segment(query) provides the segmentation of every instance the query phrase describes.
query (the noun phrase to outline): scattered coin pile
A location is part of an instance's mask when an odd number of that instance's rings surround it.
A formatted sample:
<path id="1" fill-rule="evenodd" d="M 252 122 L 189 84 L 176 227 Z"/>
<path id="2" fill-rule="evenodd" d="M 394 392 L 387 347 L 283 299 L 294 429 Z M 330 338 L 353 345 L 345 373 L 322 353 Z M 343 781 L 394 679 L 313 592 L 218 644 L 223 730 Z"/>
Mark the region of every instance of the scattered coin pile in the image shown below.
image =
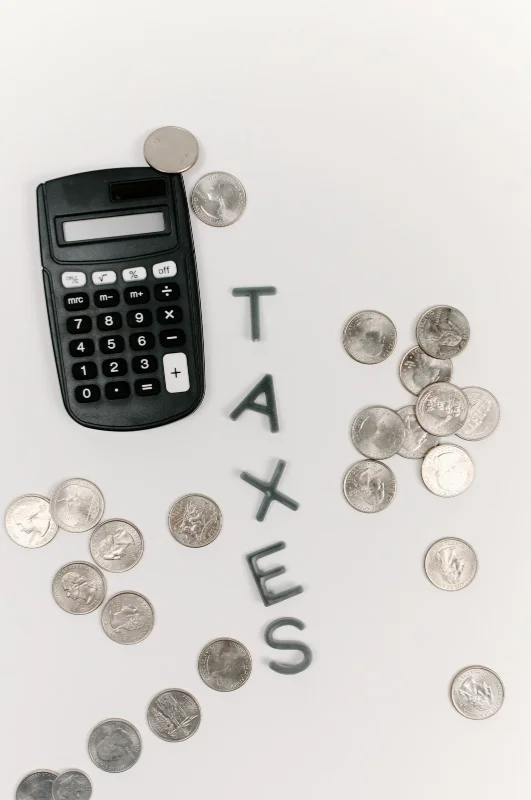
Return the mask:
<path id="1" fill-rule="evenodd" d="M 74 533 L 92 531 L 88 549 L 97 566 L 86 561 L 71 562 L 58 570 L 52 581 L 53 598 L 62 609 L 73 614 L 89 614 L 102 605 L 106 594 L 106 582 L 100 569 L 118 574 L 128 571 L 138 563 L 143 554 L 144 544 L 141 532 L 131 523 L 122 519 L 102 520 L 105 505 L 102 493 L 92 482 L 82 479 L 71 479 L 61 483 L 54 491 L 50 500 L 40 495 L 26 495 L 13 500 L 6 513 L 6 529 L 12 540 L 21 546 L 34 549 L 49 544 L 60 529 Z M 219 637 L 207 644 L 198 657 L 198 671 L 204 683 L 215 691 L 230 692 L 244 686 L 251 673 L 252 664 L 250 652 L 237 640 Z M 140 756 L 142 747 L 139 731 L 129 722 L 121 719 L 107 719 L 95 726 L 89 737 L 88 750 L 94 765 L 107 772 L 122 772 L 133 766 Z M 221 532 L 222 514 L 216 503 L 204 495 L 190 494 L 178 499 L 171 507 L 168 520 L 170 532 L 176 540 L 187 547 L 200 548 L 212 543 Z M 198 729 L 201 719 L 200 705 L 192 695 L 182 689 L 165 689 L 153 698 L 147 709 L 147 722 L 152 732 L 164 741 L 177 742 L 190 738 Z M 150 602 L 138 592 L 121 591 L 111 596 L 103 606 L 101 621 L 104 632 L 115 642 L 125 645 L 138 644 L 149 635 L 154 625 L 154 610 Z M 37 796 L 43 800 L 89 800 L 93 791 L 90 779 L 78 769 L 59 773 L 40 769 L 29 774 L 18 784 L 16 800 L 30 800 Z"/>

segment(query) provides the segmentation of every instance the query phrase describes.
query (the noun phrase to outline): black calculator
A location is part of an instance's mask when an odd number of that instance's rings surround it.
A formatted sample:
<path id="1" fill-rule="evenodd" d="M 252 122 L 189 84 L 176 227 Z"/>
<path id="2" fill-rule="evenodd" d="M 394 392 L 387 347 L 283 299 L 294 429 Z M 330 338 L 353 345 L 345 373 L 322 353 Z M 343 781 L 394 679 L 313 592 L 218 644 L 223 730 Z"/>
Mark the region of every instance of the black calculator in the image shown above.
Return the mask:
<path id="1" fill-rule="evenodd" d="M 144 167 L 102 170 L 66 176 L 39 185 L 37 197 L 42 266 L 49 322 L 63 401 L 70 416 L 80 424 L 97 429 L 119 431 L 139 430 L 169 423 L 189 415 L 198 407 L 204 396 L 204 355 L 199 290 L 187 200 L 181 175 L 167 175 Z"/>

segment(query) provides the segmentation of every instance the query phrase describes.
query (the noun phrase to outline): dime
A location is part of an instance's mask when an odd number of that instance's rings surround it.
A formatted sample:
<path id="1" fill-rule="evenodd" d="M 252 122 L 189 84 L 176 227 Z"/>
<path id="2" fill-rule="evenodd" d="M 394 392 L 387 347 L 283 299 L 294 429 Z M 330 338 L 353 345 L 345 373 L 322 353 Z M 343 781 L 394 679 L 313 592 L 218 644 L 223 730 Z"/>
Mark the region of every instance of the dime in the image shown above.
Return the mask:
<path id="1" fill-rule="evenodd" d="M 199 147 L 196 138 L 188 131 L 182 128 L 174 126 L 166 126 L 153 131 L 147 138 L 144 145 L 144 157 L 148 164 L 159 171 L 166 173 L 183 173 L 194 165 L 198 159 Z"/>
<path id="2" fill-rule="evenodd" d="M 420 318 L 417 324 L 417 339 L 420 346 L 428 355 L 438 359 L 452 358 L 462 352 L 468 343 L 470 336 L 470 328 L 466 317 L 458 310 L 449 306 L 436 306 L 427 310 Z"/>
<path id="3" fill-rule="evenodd" d="M 19 784 L 16 791 L 16 800 L 52 800 L 52 787 L 58 773 L 50 770 L 41 770 L 32 772 L 25 776 Z"/>
<path id="4" fill-rule="evenodd" d="M 91 529 L 101 520 L 104 510 L 104 500 L 99 488 L 89 481 L 75 478 L 64 481 L 55 489 L 50 502 L 50 508 L 51 516 L 58 526 L 64 530 L 72 532 L 83 532 Z"/>
<path id="5" fill-rule="evenodd" d="M 470 666 L 459 672 L 452 681 L 451 694 L 452 701 L 457 711 L 468 719 L 477 720 L 485 719 L 492 716 L 501 708 L 504 698 L 504 689 L 501 679 L 493 670 L 482 666 Z"/>
<path id="6" fill-rule="evenodd" d="M 202 177 L 194 187 L 191 196 L 191 206 L 199 219 L 210 226 L 223 227 L 233 224 L 241 217 L 246 207 L 246 195 L 244 187 L 236 177 L 228 173 L 222 172 L 213 172 Z"/>
<path id="7" fill-rule="evenodd" d="M 468 411 L 465 423 L 457 433 L 460 438 L 471 441 L 475 441 L 486 438 L 492 434 L 499 423 L 500 413 L 499 405 L 496 399 L 491 393 L 484 389 L 477 387 L 467 387 L 462 390 L 468 402 Z"/>
<path id="8" fill-rule="evenodd" d="M 204 682 L 212 689 L 224 692 L 232 691 L 241 687 L 248 679 L 251 673 L 251 657 L 249 651 L 238 641 L 228 638 L 219 638 L 206 645 L 201 652 L 198 663 L 199 673 Z"/>
<path id="9" fill-rule="evenodd" d="M 404 422 L 405 432 L 405 437 L 401 448 L 397 454 L 406 458 L 421 458 L 433 447 L 439 444 L 439 439 L 426 431 L 419 425 L 415 411 L 415 406 L 407 406 L 398 410 L 398 414 Z"/>
<path id="10" fill-rule="evenodd" d="M 450 359 L 438 359 L 427 355 L 420 347 L 416 346 L 407 351 L 400 362 L 399 371 L 400 379 L 405 388 L 414 395 L 418 395 L 423 388 L 432 383 L 437 382 L 450 381 L 452 373 L 452 363 Z"/>
<path id="11" fill-rule="evenodd" d="M 421 426 L 428 432 L 438 436 L 450 435 L 457 432 L 464 425 L 468 411 L 468 402 L 466 397 L 460 389 L 452 384 L 439 382 L 429 385 L 423 389 L 418 398 L 416 406 L 416 416 Z"/>
<path id="12" fill-rule="evenodd" d="M 107 719 L 96 726 L 90 734 L 88 745 L 89 754 L 95 765 L 104 771 L 111 773 L 123 772 L 133 766 L 139 759 L 141 752 L 141 740 L 137 729 L 130 723 L 121 719 Z"/>
<path id="13" fill-rule="evenodd" d="M 87 614 L 99 607 L 105 597 L 106 587 L 105 579 L 99 570 L 91 564 L 84 562 L 71 562 L 60 569 L 56 574 L 53 580 L 52 589 L 54 598 L 59 606 L 64 610 L 73 614 Z"/>
<path id="14" fill-rule="evenodd" d="M 384 459 L 396 454 L 402 446 L 405 438 L 405 429 L 403 419 L 394 411 L 386 407 L 373 406 L 363 410 L 355 417 L 351 430 L 351 436 L 354 445 L 362 454 L 369 458 Z"/>
<path id="15" fill-rule="evenodd" d="M 431 449 L 424 458 L 422 465 L 422 478 L 427 488 L 433 493 L 442 497 L 447 497 L 459 495 L 469 487 L 474 477 L 474 464 L 469 454 L 459 446 L 451 444 L 443 444 Z"/>
<path id="16" fill-rule="evenodd" d="M 214 541 L 220 532 L 222 524 L 222 515 L 218 506 L 211 498 L 198 494 L 189 494 L 178 499 L 170 509 L 168 522 L 170 531 L 175 539 L 183 545 L 196 548 L 205 546 Z"/>
<path id="17" fill-rule="evenodd" d="M 142 556 L 144 544 L 142 535 L 138 529 L 131 523 L 121 519 L 112 519 L 102 522 L 93 532 L 90 539 L 90 551 L 93 559 L 100 567 L 110 572 L 119 573 L 127 571 L 137 564 Z"/>
<path id="18" fill-rule="evenodd" d="M 39 548 L 50 542 L 57 533 L 58 527 L 51 517 L 50 512 L 50 503 L 48 499 L 39 495 L 25 495 L 14 500 L 7 509 L 5 520 L 6 530 L 13 541 L 26 548 Z"/>
<path id="19" fill-rule="evenodd" d="M 53 800 L 90 800 L 92 793 L 92 785 L 88 776 L 83 772 L 77 769 L 71 769 L 63 772 L 57 777 L 53 785 L 52 794 Z"/>
<path id="20" fill-rule="evenodd" d="M 472 547 L 465 541 L 455 538 L 446 538 L 435 542 L 429 549 L 425 558 L 425 567 L 426 575 L 433 585 L 440 589 L 448 591 L 454 591 L 462 589 L 469 585 L 475 576 L 477 569 L 477 556 Z"/>
<path id="21" fill-rule="evenodd" d="M 388 466 L 378 461 L 365 460 L 356 463 L 349 469 L 345 476 L 343 485 L 345 497 L 351 506 L 360 511 L 370 513 L 378 512 L 386 508 L 394 498 L 396 493 L 396 480 L 393 472 Z"/>
<path id="22" fill-rule="evenodd" d="M 201 719 L 201 713 L 199 705 L 193 696 L 184 691 L 176 689 L 169 689 L 161 692 L 153 698 L 148 707 L 147 718 L 149 726 L 155 735 L 167 742 L 173 742 L 182 741 L 191 737 L 198 729 Z"/>
<path id="23" fill-rule="evenodd" d="M 115 642 L 126 645 L 139 643 L 150 634 L 154 626 L 154 610 L 149 601 L 143 596 L 135 592 L 124 591 L 116 594 L 109 599 L 102 610 L 102 625 L 106 634 Z"/>
<path id="24" fill-rule="evenodd" d="M 385 360 L 394 350 L 397 338 L 396 328 L 392 321 L 385 315 L 376 311 L 369 310 L 359 312 L 352 316 L 345 326 L 343 333 L 343 345 L 347 353 L 356 361 L 366 364 L 376 364 Z"/>

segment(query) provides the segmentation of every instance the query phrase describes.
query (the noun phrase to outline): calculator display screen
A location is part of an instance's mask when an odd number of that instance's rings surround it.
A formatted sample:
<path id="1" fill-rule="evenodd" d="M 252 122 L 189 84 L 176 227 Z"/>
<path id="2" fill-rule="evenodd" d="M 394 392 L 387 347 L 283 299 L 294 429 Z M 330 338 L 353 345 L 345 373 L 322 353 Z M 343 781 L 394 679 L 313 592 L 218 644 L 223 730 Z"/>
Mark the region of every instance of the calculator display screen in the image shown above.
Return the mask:
<path id="1" fill-rule="evenodd" d="M 143 213 L 72 220 L 63 222 L 63 234 L 65 242 L 71 242 L 124 237 L 163 232 L 165 228 L 164 214 L 160 211 Z"/>

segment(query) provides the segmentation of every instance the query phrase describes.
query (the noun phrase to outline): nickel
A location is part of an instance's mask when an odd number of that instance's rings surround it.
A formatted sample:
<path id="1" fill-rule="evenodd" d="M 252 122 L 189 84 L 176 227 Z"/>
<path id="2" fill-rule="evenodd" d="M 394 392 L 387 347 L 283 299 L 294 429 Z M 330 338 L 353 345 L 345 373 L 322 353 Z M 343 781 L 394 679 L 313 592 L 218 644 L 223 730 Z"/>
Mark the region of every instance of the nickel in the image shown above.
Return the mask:
<path id="1" fill-rule="evenodd" d="M 422 478 L 427 488 L 433 493 L 442 497 L 456 496 L 465 491 L 470 485 L 474 477 L 474 464 L 469 454 L 459 446 L 451 444 L 442 444 L 431 449 L 424 457 L 422 465 Z"/>
<path id="2" fill-rule="evenodd" d="M 219 507 L 211 498 L 198 494 L 188 494 L 178 499 L 171 508 L 169 514 L 169 529 L 175 539 L 185 546 L 196 548 L 205 546 L 213 542 L 219 534 L 222 526 L 222 515 Z"/>
<path id="3" fill-rule="evenodd" d="M 458 712 L 468 719 L 481 720 L 492 716 L 501 708 L 504 698 L 504 689 L 501 679 L 493 670 L 482 666 L 470 666 L 458 673 L 453 680 L 451 688 L 451 699 Z"/>
<path id="4" fill-rule="evenodd" d="M 390 356 L 396 346 L 397 334 L 395 326 L 388 316 L 376 311 L 368 310 L 359 312 L 352 316 L 347 323 L 343 332 L 343 345 L 347 353 L 356 361 L 370 365 L 380 363 Z"/>
<path id="5" fill-rule="evenodd" d="M 369 458 L 380 459 L 388 458 L 398 453 L 403 444 L 405 436 L 405 427 L 402 419 L 394 410 L 384 407 L 375 406 L 365 409 L 356 416 L 352 425 L 351 434 L 354 445 L 362 454 Z"/>
<path id="6" fill-rule="evenodd" d="M 179 689 L 169 689 L 161 692 L 153 698 L 148 708 L 147 717 L 149 726 L 155 735 L 167 742 L 177 742 L 190 738 L 198 729 L 201 719 L 200 706 L 192 695 Z"/>
<path id="7" fill-rule="evenodd" d="M 197 140 L 188 130 L 174 126 L 166 126 L 153 131 L 147 138 L 144 145 L 144 157 L 148 164 L 159 171 L 172 174 L 183 173 L 189 169 L 196 163 L 199 153 L 199 148 Z"/>
<path id="8" fill-rule="evenodd" d="M 96 726 L 90 734 L 88 745 L 89 754 L 94 764 L 105 772 L 114 773 L 122 772 L 132 767 L 139 759 L 141 752 L 141 740 L 137 729 L 130 723 L 121 719 L 107 719 Z"/>
<path id="9" fill-rule="evenodd" d="M 468 401 L 462 390 L 450 383 L 444 383 L 439 382 L 430 385 L 423 389 L 418 398 L 416 406 L 416 415 L 419 423 L 427 432 L 437 436 L 441 436 L 454 434 L 464 425 L 468 411 Z"/>
<path id="10" fill-rule="evenodd" d="M 82 532 L 90 530 L 101 520 L 104 510 L 104 498 L 98 487 L 89 481 L 82 479 L 75 478 L 64 481 L 55 489 L 50 502 L 50 510 L 52 518 L 59 527 L 70 532 Z"/>
<path id="11" fill-rule="evenodd" d="M 419 425 L 416 415 L 414 406 L 407 406 L 398 410 L 398 414 L 404 422 L 405 434 L 404 440 L 402 446 L 398 452 L 400 456 L 411 459 L 417 458 L 421 458 L 433 447 L 439 444 L 439 439 L 426 431 Z"/>
<path id="12" fill-rule="evenodd" d="M 250 676 L 251 672 L 251 657 L 249 651 L 238 641 L 228 638 L 219 638 L 206 645 L 201 652 L 198 663 L 199 673 L 203 681 L 212 689 L 223 692 L 233 691 L 244 685 Z"/>
<path id="13" fill-rule="evenodd" d="M 138 529 L 131 523 L 121 519 L 111 519 L 103 522 L 93 531 L 90 541 L 90 551 L 93 559 L 101 568 L 114 573 L 122 573 L 134 567 L 142 557 L 144 545 L 142 535 Z"/>
<path id="14" fill-rule="evenodd" d="M 468 413 L 464 424 L 457 433 L 460 438 L 471 441 L 475 441 L 483 439 L 491 435 L 494 431 L 499 423 L 500 413 L 499 405 L 496 399 L 491 393 L 484 389 L 477 387 L 467 387 L 462 390 L 468 402 Z"/>
<path id="15" fill-rule="evenodd" d="M 91 564 L 84 562 L 71 562 L 60 569 L 56 574 L 53 580 L 52 589 L 54 598 L 59 606 L 68 613 L 77 614 L 86 614 L 92 612 L 101 605 L 105 596 L 106 588 L 105 579 L 99 570 Z"/>
<path id="16" fill-rule="evenodd" d="M 63 772 L 57 777 L 53 785 L 52 794 L 53 800 L 90 800 L 92 793 L 92 785 L 88 776 L 82 771 L 75 769 L 71 769 Z"/>
<path id="17" fill-rule="evenodd" d="M 192 208 L 199 219 L 210 226 L 219 227 L 229 226 L 239 220 L 246 208 L 246 195 L 244 187 L 236 177 L 228 173 L 222 172 L 213 172 L 202 177 L 197 183 L 192 191 L 191 200 Z"/>
<path id="18" fill-rule="evenodd" d="M 469 585 L 476 575 L 477 567 L 477 556 L 472 547 L 465 541 L 454 538 L 446 538 L 435 542 L 429 549 L 425 558 L 425 567 L 426 575 L 433 585 L 440 589 L 448 591 L 459 591 Z"/>
<path id="19" fill-rule="evenodd" d="M 423 388 L 428 385 L 435 382 L 450 381 L 452 373 L 452 363 L 450 359 L 440 359 L 434 358 L 428 355 L 419 347 L 415 346 L 408 351 L 403 357 L 400 363 L 399 372 L 400 379 L 405 388 L 414 395 L 418 395 Z"/>
<path id="20" fill-rule="evenodd" d="M 417 339 L 420 346 L 427 354 L 435 358 L 442 359 L 453 358 L 463 351 L 468 343 L 470 336 L 470 328 L 466 317 L 458 310 L 450 306 L 436 306 L 427 310 L 420 318 L 417 324 Z"/>
<path id="21" fill-rule="evenodd" d="M 25 495 L 14 500 L 7 509 L 5 520 L 6 529 L 11 539 L 19 545 L 28 548 L 39 548 L 49 543 L 56 535 L 58 527 L 51 517 L 50 512 L 50 503 L 48 499 L 39 495 Z"/>
<path id="22" fill-rule="evenodd" d="M 16 793 L 16 800 L 52 800 L 52 787 L 58 773 L 47 770 L 38 770 L 30 773 L 22 779 L 17 788 Z"/>
<path id="23" fill-rule="evenodd" d="M 154 611 L 152 606 L 146 598 L 139 593 L 126 591 L 116 594 L 109 599 L 102 610 L 102 627 L 109 638 L 118 643 L 125 645 L 129 645 L 138 643 L 145 639 L 151 632 L 154 626 Z"/>
<path id="24" fill-rule="evenodd" d="M 360 511 L 368 513 L 373 513 L 381 511 L 387 507 L 395 497 L 396 491 L 396 480 L 393 472 L 388 466 L 378 461 L 365 460 L 355 463 L 346 473 L 343 486 L 345 497 L 351 506 Z"/>

